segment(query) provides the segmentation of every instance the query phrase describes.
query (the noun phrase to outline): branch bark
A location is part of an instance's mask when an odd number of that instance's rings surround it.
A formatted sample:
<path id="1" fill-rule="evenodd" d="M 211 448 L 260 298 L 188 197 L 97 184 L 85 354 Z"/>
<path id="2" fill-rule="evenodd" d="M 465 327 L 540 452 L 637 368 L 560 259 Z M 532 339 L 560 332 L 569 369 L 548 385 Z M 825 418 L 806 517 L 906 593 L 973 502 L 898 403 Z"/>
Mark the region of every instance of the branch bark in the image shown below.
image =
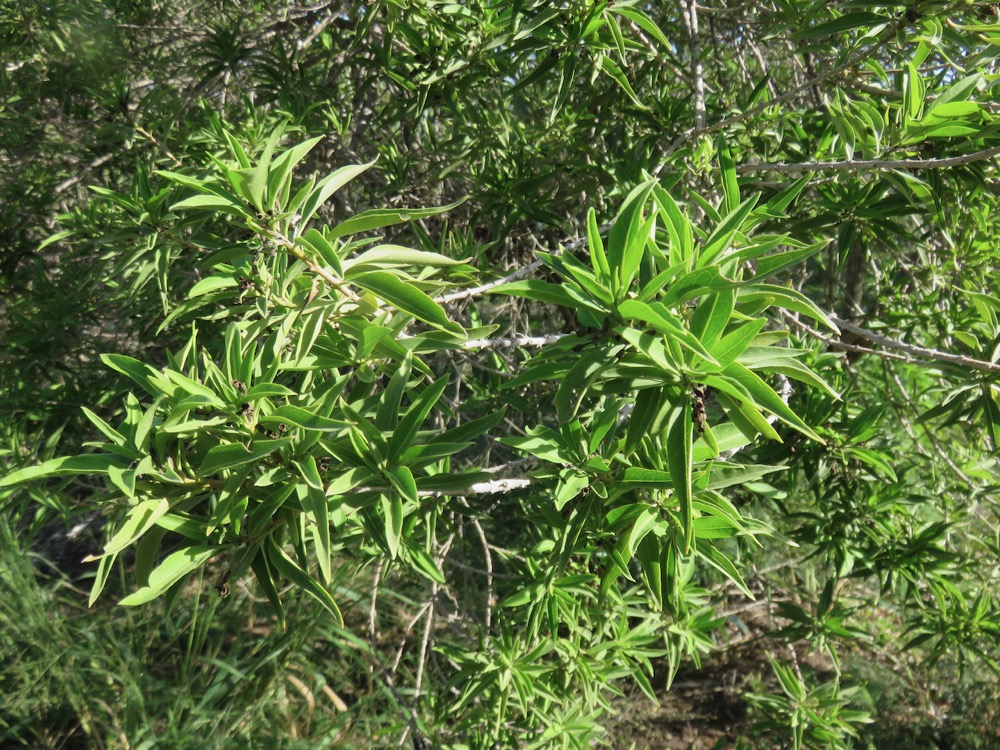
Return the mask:
<path id="1" fill-rule="evenodd" d="M 1000 146 L 954 157 L 922 159 L 894 159 L 834 161 L 796 163 L 750 163 L 738 165 L 736 171 L 743 174 L 767 171 L 790 173 L 808 173 L 834 171 L 844 171 L 853 172 L 867 170 L 906 169 L 920 170 L 949 168 L 984 160 L 1000 155 Z"/>
<path id="2" fill-rule="evenodd" d="M 654 172 L 657 176 L 667 163 L 666 158 L 683 144 L 698 137 L 716 132 L 736 123 L 742 122 L 753 117 L 769 108 L 790 100 L 805 90 L 831 79 L 855 67 L 875 53 L 886 42 L 895 36 L 899 24 L 892 24 L 868 47 L 854 54 L 843 63 L 827 71 L 797 85 L 785 93 L 737 114 L 728 117 L 702 128 L 694 127 L 682 132 L 667 149 L 663 155 L 663 160 Z"/>

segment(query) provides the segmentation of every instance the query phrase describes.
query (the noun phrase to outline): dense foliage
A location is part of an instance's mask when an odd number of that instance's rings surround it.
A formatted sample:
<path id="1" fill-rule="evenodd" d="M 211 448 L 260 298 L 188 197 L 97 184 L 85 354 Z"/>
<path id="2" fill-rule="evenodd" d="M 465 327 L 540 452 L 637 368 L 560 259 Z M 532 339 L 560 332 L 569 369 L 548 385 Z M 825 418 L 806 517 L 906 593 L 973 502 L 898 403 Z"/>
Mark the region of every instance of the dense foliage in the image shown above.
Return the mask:
<path id="1" fill-rule="evenodd" d="M 1000 286 L 997 282 L 1000 11 L 987 2 L 526 3 L 0 2 L 0 195 L 0 284 L 0 503 L 4 549 L 0 728 L 6 743 L 116 747 L 316 746 L 333 742 L 468 748 L 681 742 L 640 735 L 628 718 L 640 702 L 669 705 L 680 683 L 727 694 L 736 715 L 710 714 L 703 747 L 991 747 L 1000 666 L 1000 509 L 994 496 L 1000 423 Z"/>

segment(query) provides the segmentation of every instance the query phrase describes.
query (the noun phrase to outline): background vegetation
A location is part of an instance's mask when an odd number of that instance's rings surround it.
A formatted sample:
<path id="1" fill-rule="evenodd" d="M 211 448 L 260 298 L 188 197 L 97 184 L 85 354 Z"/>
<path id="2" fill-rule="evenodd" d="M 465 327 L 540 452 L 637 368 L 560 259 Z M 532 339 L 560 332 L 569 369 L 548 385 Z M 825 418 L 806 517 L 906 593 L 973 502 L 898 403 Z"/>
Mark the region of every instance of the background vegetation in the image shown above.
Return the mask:
<path id="1" fill-rule="evenodd" d="M 999 10 L 985 2 L 435 2 L 0 2 L 0 399 L 0 736 L 7 747 L 485 747 L 996 748 L 1000 628 L 996 462 L 1000 423 L 997 179 Z"/>

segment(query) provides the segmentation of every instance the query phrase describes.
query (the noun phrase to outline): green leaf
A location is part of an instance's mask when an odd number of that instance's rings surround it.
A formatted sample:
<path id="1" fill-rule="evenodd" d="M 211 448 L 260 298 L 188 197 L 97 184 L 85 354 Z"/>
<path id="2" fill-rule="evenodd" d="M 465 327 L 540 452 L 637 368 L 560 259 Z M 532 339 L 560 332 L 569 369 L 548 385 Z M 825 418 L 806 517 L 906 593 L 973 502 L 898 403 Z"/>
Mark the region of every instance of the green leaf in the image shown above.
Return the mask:
<path id="1" fill-rule="evenodd" d="M 671 241 L 670 250 L 670 263 L 672 267 L 690 260 L 694 253 L 694 235 L 690 220 L 685 216 L 667 191 L 657 185 L 653 190 L 653 196 L 659 208 L 660 214 L 668 219 L 664 223 Z"/>
<path id="2" fill-rule="evenodd" d="M 306 199 L 301 212 L 303 226 L 309 222 L 322 205 L 343 186 L 369 169 L 376 162 L 372 161 L 366 164 L 345 166 L 319 181 Z"/>
<path id="3" fill-rule="evenodd" d="M 344 272 L 341 260 L 333 244 L 320 232 L 314 228 L 310 228 L 302 235 L 296 239 L 297 243 L 303 245 L 313 253 L 317 255 L 331 267 L 338 276 L 343 277 Z"/>
<path id="4" fill-rule="evenodd" d="M 172 211 L 188 209 L 199 209 L 216 211 L 246 218 L 254 218 L 252 214 L 236 199 L 223 196 L 209 194 L 207 195 L 197 195 L 178 202 L 171 206 Z"/>
<path id="5" fill-rule="evenodd" d="M 714 294 L 705 294 L 699 303 L 691 319 L 690 327 L 691 331 L 712 354 L 718 359 L 719 355 L 714 348 L 728 325 L 734 308 L 735 300 L 735 293 L 731 290 L 724 290 Z"/>
<path id="6" fill-rule="evenodd" d="M 407 222 L 413 221 L 447 212 L 464 203 L 464 199 L 446 206 L 418 209 L 372 209 L 353 216 L 330 230 L 329 237 L 333 239 Z"/>
<path id="7" fill-rule="evenodd" d="M 345 278 L 350 279 L 353 271 L 359 267 L 372 266 L 380 268 L 391 267 L 404 267 L 408 266 L 417 267 L 444 267 L 458 265 L 469 262 L 470 259 L 458 260 L 436 253 L 411 249 L 402 246 L 386 244 L 372 248 L 354 258 L 348 259 L 343 262 Z"/>
<path id="8" fill-rule="evenodd" d="M 755 403 L 771 412 L 787 424 L 819 443 L 825 444 L 824 440 L 796 415 L 769 385 L 753 372 L 737 362 L 732 364 L 724 370 L 725 375 L 739 382 L 751 396 Z"/>
<path id="9" fill-rule="evenodd" d="M 630 299 L 620 303 L 618 310 L 622 316 L 643 322 L 675 339 L 682 345 L 694 352 L 712 364 L 718 364 L 710 353 L 694 335 L 680 323 L 676 316 L 663 305 L 659 303 L 647 304 L 638 300 Z"/>
<path id="10" fill-rule="evenodd" d="M 208 451 L 199 469 L 200 475 L 210 475 L 226 469 L 230 469 L 251 462 L 257 462 L 274 452 L 291 443 L 291 438 L 281 438 L 269 440 L 255 440 L 250 448 L 240 443 L 219 445 L 212 448 Z"/>
<path id="11" fill-rule="evenodd" d="M 83 414 L 116 446 L 126 446 L 126 438 L 116 430 L 110 426 L 107 422 L 86 407 L 82 407 Z M 138 459 L 140 456 L 137 452 L 134 458 Z"/>
<path id="12" fill-rule="evenodd" d="M 609 348 L 595 348 L 582 354 L 560 382 L 554 401 L 558 418 L 564 423 L 575 415 L 587 393 L 588 387 L 599 377 L 606 366 L 611 363 L 615 354 L 621 351 L 623 347 L 617 346 Z"/>
<path id="13" fill-rule="evenodd" d="M 329 502 L 323 489 L 315 459 L 310 455 L 302 462 L 293 462 L 306 483 L 297 487 L 299 498 L 304 510 L 313 517 L 312 534 L 316 550 L 317 562 L 324 582 L 329 583 L 332 578 L 332 550 L 330 529 Z"/>
<path id="14" fill-rule="evenodd" d="M 721 369 L 725 369 L 738 358 L 751 344 L 767 322 L 764 318 L 746 322 L 721 338 L 711 349 L 713 355 L 719 363 Z"/>
<path id="15" fill-rule="evenodd" d="M 122 469 L 127 467 L 133 462 L 129 459 L 118 454 L 108 453 L 88 454 L 50 459 L 39 465 L 25 467 L 10 473 L 0 479 L 0 488 L 10 486 L 37 479 L 55 476 L 86 474 L 105 474 L 113 467 Z"/>
<path id="16" fill-rule="evenodd" d="M 596 303 L 585 297 L 578 291 L 567 285 L 559 285 L 539 280 L 530 279 L 502 284 L 489 290 L 492 294 L 506 294 L 523 297 L 551 304 L 578 309 L 588 309 L 600 313 L 606 312 Z"/>
<path id="17" fill-rule="evenodd" d="M 626 456 L 634 452 L 648 432 L 657 417 L 666 397 L 666 388 L 647 388 L 639 391 L 636 397 L 633 408 L 628 417 L 625 446 L 624 451 Z"/>
<path id="18" fill-rule="evenodd" d="M 88 600 L 88 607 L 92 607 L 99 597 L 105 587 L 116 558 L 114 554 L 100 559 L 95 577 Z"/>
<path id="19" fill-rule="evenodd" d="M 925 99 L 925 85 L 917 67 L 909 61 L 904 81 L 904 113 L 913 120 L 919 120 Z"/>
<path id="20" fill-rule="evenodd" d="M 760 196 L 754 195 L 739 204 L 733 211 L 729 212 L 717 226 L 706 240 L 697 260 L 697 268 L 704 268 L 717 261 L 720 257 L 731 245 L 738 232 L 743 229 L 747 219 L 753 210 Z"/>
<path id="21" fill-rule="evenodd" d="M 840 331 L 828 316 L 803 294 L 791 288 L 769 284 L 760 284 L 756 283 L 749 287 L 741 289 L 738 293 L 738 304 L 757 301 L 766 298 L 777 301 L 780 307 L 805 315 L 820 323 L 830 330 L 839 335 Z"/>
<path id="22" fill-rule="evenodd" d="M 431 556 L 422 547 L 406 546 L 403 549 L 416 571 L 430 580 L 441 585 L 445 584 L 446 580 L 440 569 Z"/>
<path id="23" fill-rule="evenodd" d="M 381 503 L 385 524 L 385 533 L 388 552 L 391 558 L 395 559 L 397 555 L 403 526 L 403 501 L 400 495 L 395 494 L 381 496 Z"/>
<path id="24" fill-rule="evenodd" d="M 317 415 L 301 407 L 287 405 L 279 408 L 270 414 L 260 418 L 259 423 L 266 426 L 276 426 L 282 424 L 294 426 L 305 430 L 331 432 L 346 430 L 349 423 Z"/>
<path id="25" fill-rule="evenodd" d="M 468 421 L 438 435 L 437 440 L 443 443 L 459 443 L 469 441 L 493 429 L 503 420 L 506 412 L 506 406 L 493 413 Z"/>
<path id="26" fill-rule="evenodd" d="M 722 180 L 723 198 L 723 210 L 725 214 L 730 214 L 736 209 L 740 202 L 740 194 L 736 171 L 735 162 L 724 137 L 720 135 L 718 139 L 717 150 Z"/>
<path id="27" fill-rule="evenodd" d="M 404 416 L 402 417 L 389 442 L 389 450 L 390 460 L 396 460 L 413 444 L 420 426 L 425 421 L 431 410 L 440 398 L 449 383 L 449 377 L 441 377 L 426 387 L 420 395 L 416 397 Z"/>
<path id="28" fill-rule="evenodd" d="M 729 417 L 746 439 L 746 443 L 752 442 L 759 433 L 767 438 L 781 442 L 780 436 L 763 416 L 760 410 L 748 400 L 748 396 L 734 396 L 725 392 L 717 394 L 717 398 Z M 710 376 L 703 379 L 705 383 L 717 388 L 723 384 L 732 387 L 725 379 L 714 379 Z"/>
<path id="29" fill-rule="evenodd" d="M 728 557 L 709 542 L 698 539 L 695 546 L 698 555 L 710 565 L 715 568 L 731 581 L 751 600 L 755 600 L 755 597 L 743 579 L 735 565 Z"/>
<path id="30" fill-rule="evenodd" d="M 596 279 L 606 287 L 610 287 L 613 276 L 600 234 L 600 229 L 597 222 L 595 209 L 589 208 L 587 218 L 587 236 L 592 265 Z"/>
<path id="31" fill-rule="evenodd" d="M 322 140 L 324 136 L 318 136 L 297 145 L 287 150 L 274 160 L 269 169 L 267 180 L 267 207 L 273 210 L 277 205 L 284 186 L 295 166 Z"/>
<path id="32" fill-rule="evenodd" d="M 607 8 L 609 12 L 622 16 L 630 20 L 649 34 L 654 39 L 666 50 L 673 50 L 672 46 L 658 26 L 653 22 L 649 16 L 634 7 L 630 7 L 622 5 L 617 5 L 613 6 L 609 3 Z"/>
<path id="33" fill-rule="evenodd" d="M 238 283 L 236 279 L 230 276 L 209 276 L 196 283 L 188 292 L 188 299 L 192 299 L 217 291 L 225 289 L 233 289 L 237 287 Z"/>
<path id="34" fill-rule="evenodd" d="M 763 279 L 799 264 L 821 251 L 829 245 L 829 240 L 824 240 L 808 246 L 757 258 L 757 264 L 756 277 Z M 743 252 L 735 254 L 743 258 Z"/>
<path id="35" fill-rule="evenodd" d="M 667 463 L 679 509 L 680 520 L 683 536 L 683 553 L 688 554 L 694 537 L 692 498 L 692 439 L 693 431 L 692 410 L 689 398 L 678 388 L 671 388 L 668 397 L 672 406 L 667 416 L 666 433 Z"/>
<path id="36" fill-rule="evenodd" d="M 443 309 L 432 299 L 418 289 L 387 272 L 368 272 L 352 277 L 352 283 L 367 290 L 406 313 L 422 321 L 440 329 L 464 337 L 465 331 L 461 326 L 449 319 Z"/>
<path id="37" fill-rule="evenodd" d="M 141 386 L 149 393 L 154 396 L 159 396 L 163 394 L 173 395 L 174 389 L 154 368 L 127 355 L 111 354 L 102 354 L 101 359 L 105 365 L 125 375 Z"/>
<path id="38" fill-rule="evenodd" d="M 397 466 L 387 470 L 386 474 L 391 483 L 404 499 L 414 503 L 418 503 L 417 486 L 411 471 L 407 466 Z"/>
<path id="39" fill-rule="evenodd" d="M 158 597 L 164 593 L 182 578 L 203 565 L 222 550 L 217 546 L 192 546 L 180 550 L 170 555 L 150 574 L 148 585 L 123 598 L 119 603 L 122 606 L 135 606 L 147 603 Z"/>
<path id="40" fill-rule="evenodd" d="M 265 549 L 262 545 L 258 550 L 251 563 L 251 567 L 260 586 L 275 612 L 280 627 L 283 631 L 286 627 L 284 609 L 278 591 L 278 579 L 265 553 Z"/>
<path id="41" fill-rule="evenodd" d="M 626 199 L 614 222 L 609 234 L 607 246 L 607 259 L 613 279 L 617 282 L 614 288 L 616 299 L 622 299 L 633 276 L 626 273 L 626 265 L 633 269 L 637 267 L 636 256 L 640 257 L 648 237 L 643 235 L 642 231 L 645 224 L 643 217 L 643 208 L 656 183 L 655 180 L 648 180 L 632 190 Z"/>
<path id="42" fill-rule="evenodd" d="M 615 81 L 634 103 L 635 105 L 644 110 L 649 109 L 638 97 L 621 68 L 609 55 L 601 55 L 599 58 L 599 69 L 610 77 Z"/>
<path id="43" fill-rule="evenodd" d="M 723 277 L 718 266 L 710 266 L 681 274 L 669 287 L 659 302 L 668 307 L 673 306 L 715 291 L 723 291 L 741 286 L 739 282 L 735 282 Z"/>
<path id="44" fill-rule="evenodd" d="M 267 187 L 267 165 L 261 164 L 256 167 L 234 170 L 227 170 L 226 175 L 235 193 L 251 204 L 259 211 L 264 211 L 265 194 Z M 174 209 L 181 204 L 175 204 Z"/>
<path id="45" fill-rule="evenodd" d="M 412 367 L 412 353 L 408 352 L 406 356 L 393 375 L 383 393 L 379 404 L 374 423 L 381 431 L 392 431 L 398 423 L 401 404 L 409 380 Z"/>
<path id="46" fill-rule="evenodd" d="M 890 23 L 891 19 L 877 14 L 865 11 L 853 11 L 830 21 L 816 25 L 790 35 L 791 39 L 805 40 L 818 39 L 856 29 L 873 28 Z"/>
<path id="47" fill-rule="evenodd" d="M 286 578 L 299 588 L 314 598 L 333 615 L 338 626 L 343 627 L 343 619 L 339 608 L 327 589 L 304 570 L 278 546 L 272 538 L 268 537 L 264 546 L 268 561 L 276 572 Z"/>
<path id="48" fill-rule="evenodd" d="M 297 396 L 297 392 L 283 385 L 272 383 L 262 383 L 251 387 L 243 397 L 244 400 L 248 402 L 258 401 L 265 398 Z"/>

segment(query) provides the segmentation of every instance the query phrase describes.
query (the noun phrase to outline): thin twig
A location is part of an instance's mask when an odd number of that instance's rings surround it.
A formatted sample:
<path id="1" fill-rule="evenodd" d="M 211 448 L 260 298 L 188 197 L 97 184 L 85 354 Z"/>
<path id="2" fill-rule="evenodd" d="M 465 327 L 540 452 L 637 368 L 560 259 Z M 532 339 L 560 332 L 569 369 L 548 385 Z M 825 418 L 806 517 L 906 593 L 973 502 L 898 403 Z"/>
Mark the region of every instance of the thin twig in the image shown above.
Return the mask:
<path id="1" fill-rule="evenodd" d="M 835 77 L 853 68 L 875 53 L 882 45 L 896 34 L 898 24 L 892 24 L 872 45 L 858 52 L 840 65 L 799 84 L 783 94 L 703 128 L 693 127 L 681 133 L 667 149 L 663 155 L 663 160 L 654 172 L 655 176 L 667 165 L 666 158 L 686 142 L 698 137 L 716 132 L 737 123 L 747 120 L 776 105 L 792 99 L 804 90 Z"/>
<path id="2" fill-rule="evenodd" d="M 705 129 L 706 123 L 705 89 L 702 60 L 701 60 L 698 23 L 697 6 L 694 0 L 688 0 L 681 5 L 681 15 L 688 34 L 692 69 L 695 128 L 701 130 Z"/>
<path id="3" fill-rule="evenodd" d="M 446 304 L 474 297 L 489 291 L 494 288 L 499 286 L 525 277 L 530 275 L 543 264 L 540 260 L 536 260 L 504 277 L 474 288 L 464 290 L 439 297 L 435 300 L 439 303 Z"/>
<path id="4" fill-rule="evenodd" d="M 181 160 L 174 155 L 171 151 L 158 141 L 154 135 L 141 126 L 133 123 L 132 127 L 147 139 L 155 146 L 166 156 L 170 159 L 174 166 L 178 167 L 182 166 Z"/>
<path id="5" fill-rule="evenodd" d="M 307 266 L 313 273 L 321 278 L 328 284 L 333 287 L 348 299 L 357 302 L 359 298 L 355 292 L 345 285 L 344 281 L 336 278 L 325 269 L 310 258 L 295 242 L 276 230 L 271 230 L 268 235 L 275 243 L 283 247 Z"/>
<path id="6" fill-rule="evenodd" d="M 884 351 L 854 344 L 849 344 L 824 334 L 793 316 L 778 313 L 784 320 L 792 323 L 814 337 L 832 347 L 842 350 L 874 355 L 886 359 L 890 359 L 911 364 L 924 364 L 934 361 L 942 361 L 981 370 L 1000 373 L 1000 364 L 980 360 L 896 341 L 850 323 L 832 314 L 828 316 L 838 327 L 851 332 L 872 343 L 894 351 Z"/>
<path id="7" fill-rule="evenodd" d="M 1000 364 L 914 345 L 887 338 L 867 329 L 862 328 L 831 314 L 830 318 L 838 327 L 853 333 L 872 343 L 891 350 L 902 352 L 911 356 L 926 359 L 947 362 L 970 368 L 996 373 L 1000 373 Z"/>
<path id="8" fill-rule="evenodd" d="M 523 267 L 503 277 L 474 288 L 463 290 L 435 298 L 437 302 L 443 304 L 451 303 L 478 296 L 499 286 L 529 276 L 542 265 L 542 260 L 536 260 Z M 557 255 L 561 252 L 571 252 L 586 244 L 587 238 L 578 237 L 563 244 L 561 250 L 554 251 L 552 255 Z M 599 228 L 599 233 L 604 235 L 613 225 L 609 222 Z"/>
<path id="9" fill-rule="evenodd" d="M 516 336 L 509 338 L 483 339 L 470 340 L 463 343 L 461 348 L 482 350 L 487 349 L 519 347 L 539 347 L 555 343 L 570 336 L 572 334 L 552 334 L 543 336 Z"/>
<path id="10" fill-rule="evenodd" d="M 472 518 L 471 521 L 484 550 L 486 586 L 485 589 L 485 603 L 484 626 L 485 631 L 489 632 L 491 627 L 492 617 L 493 583 L 493 567 L 492 556 L 486 536 L 482 527 L 478 519 Z"/>
<path id="11" fill-rule="evenodd" d="M 867 170 L 906 169 L 921 170 L 949 168 L 992 158 L 1000 154 L 1000 147 L 994 147 L 968 154 L 952 157 L 921 159 L 897 159 L 857 160 L 790 163 L 747 163 L 736 166 L 737 172 L 744 174 L 768 171 L 791 173 L 807 173 L 833 171 L 844 171 L 853 172 Z"/>

